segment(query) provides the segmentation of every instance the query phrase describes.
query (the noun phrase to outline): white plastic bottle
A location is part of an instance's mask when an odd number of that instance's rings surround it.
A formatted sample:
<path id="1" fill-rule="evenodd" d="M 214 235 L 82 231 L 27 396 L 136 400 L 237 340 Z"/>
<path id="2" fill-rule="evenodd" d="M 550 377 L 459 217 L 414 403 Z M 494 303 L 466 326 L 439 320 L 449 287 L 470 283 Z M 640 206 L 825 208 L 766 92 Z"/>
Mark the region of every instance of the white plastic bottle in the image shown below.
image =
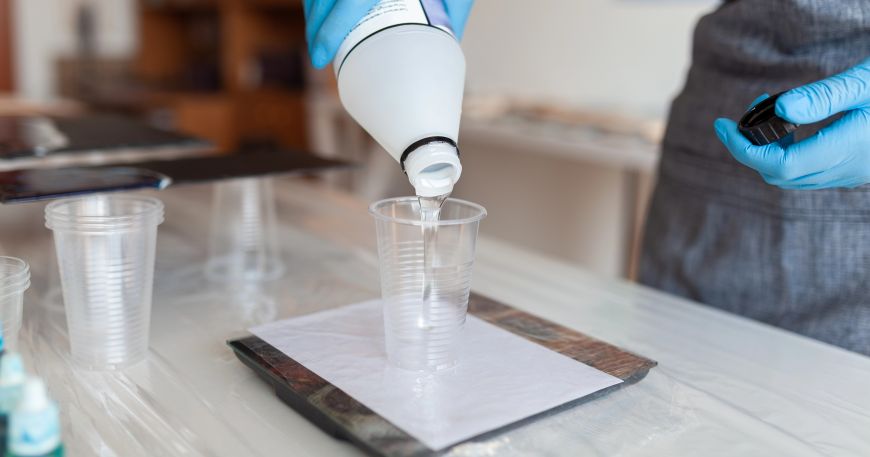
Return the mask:
<path id="1" fill-rule="evenodd" d="M 333 64 L 337 79 L 340 99 L 351 116 L 400 163 L 419 196 L 434 197 L 449 194 L 461 173 L 457 144 L 465 76 L 465 58 L 451 28 L 442 0 L 381 0 L 355 27 L 341 44 Z"/>
<path id="2" fill-rule="evenodd" d="M 48 397 L 45 385 L 41 379 L 35 378 L 29 378 L 24 385 L 20 401 L 10 418 L 9 427 L 7 457 L 63 457 L 64 450 L 61 440 L 61 432 L 58 405 Z"/>

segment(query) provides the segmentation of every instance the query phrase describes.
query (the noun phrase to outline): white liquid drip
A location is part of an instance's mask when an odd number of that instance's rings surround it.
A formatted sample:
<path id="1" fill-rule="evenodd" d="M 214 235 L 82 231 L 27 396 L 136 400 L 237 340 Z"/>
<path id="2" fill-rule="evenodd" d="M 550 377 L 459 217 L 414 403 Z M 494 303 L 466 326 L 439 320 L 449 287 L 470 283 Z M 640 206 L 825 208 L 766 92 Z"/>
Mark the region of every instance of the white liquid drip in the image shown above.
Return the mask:
<path id="1" fill-rule="evenodd" d="M 418 320 L 419 327 L 423 329 L 431 329 L 433 324 L 431 319 L 433 302 L 432 296 L 434 277 L 434 260 L 437 247 L 438 222 L 440 218 L 440 214 L 443 203 L 450 195 L 445 194 L 434 197 L 418 197 L 420 206 L 421 228 L 423 243 L 423 272 L 421 310 Z"/>

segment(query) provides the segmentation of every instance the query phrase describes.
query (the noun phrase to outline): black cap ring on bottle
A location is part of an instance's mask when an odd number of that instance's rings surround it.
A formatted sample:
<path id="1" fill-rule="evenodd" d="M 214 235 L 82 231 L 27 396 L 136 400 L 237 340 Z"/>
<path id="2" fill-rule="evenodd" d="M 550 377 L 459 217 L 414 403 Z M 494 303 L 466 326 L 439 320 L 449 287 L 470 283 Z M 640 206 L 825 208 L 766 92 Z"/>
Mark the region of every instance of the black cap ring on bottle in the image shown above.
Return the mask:
<path id="1" fill-rule="evenodd" d="M 411 152 L 425 145 L 432 143 L 446 143 L 452 146 L 456 149 L 457 155 L 459 155 L 459 150 L 455 141 L 447 137 L 439 136 L 433 136 L 424 138 L 413 143 L 406 148 L 400 158 L 400 163 L 402 171 L 406 173 L 405 166 L 405 161 Z"/>
<path id="2" fill-rule="evenodd" d="M 769 144 L 777 141 L 785 137 L 796 130 L 799 125 L 785 120 L 775 114 L 775 107 L 777 99 L 785 92 L 781 92 L 760 102 L 745 113 L 738 124 L 738 128 L 741 133 L 754 144 L 759 146 Z"/>

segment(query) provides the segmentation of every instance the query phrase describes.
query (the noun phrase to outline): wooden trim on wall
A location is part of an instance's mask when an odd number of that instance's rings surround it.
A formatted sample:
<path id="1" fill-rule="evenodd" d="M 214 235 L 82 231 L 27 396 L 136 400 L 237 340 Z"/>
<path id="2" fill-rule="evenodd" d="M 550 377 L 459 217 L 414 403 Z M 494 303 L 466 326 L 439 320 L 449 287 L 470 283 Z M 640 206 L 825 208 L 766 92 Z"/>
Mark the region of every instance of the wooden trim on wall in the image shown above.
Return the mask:
<path id="1" fill-rule="evenodd" d="M 13 65 L 14 61 L 13 54 L 12 11 L 12 0 L 0 0 L 0 92 L 12 92 L 14 89 L 14 70 Z"/>

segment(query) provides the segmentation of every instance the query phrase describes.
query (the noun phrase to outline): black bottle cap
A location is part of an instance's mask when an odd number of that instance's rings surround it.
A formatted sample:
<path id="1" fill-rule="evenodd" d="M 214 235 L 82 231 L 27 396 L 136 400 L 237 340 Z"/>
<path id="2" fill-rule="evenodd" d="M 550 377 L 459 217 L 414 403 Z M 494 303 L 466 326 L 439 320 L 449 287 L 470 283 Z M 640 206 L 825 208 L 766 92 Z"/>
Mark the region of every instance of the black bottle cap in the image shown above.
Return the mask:
<path id="1" fill-rule="evenodd" d="M 762 101 L 746 112 L 739 122 L 738 127 L 740 132 L 755 145 L 766 145 L 777 141 L 785 137 L 797 129 L 798 125 L 785 120 L 775 114 L 775 110 L 776 100 L 785 92 L 781 92 Z"/>

